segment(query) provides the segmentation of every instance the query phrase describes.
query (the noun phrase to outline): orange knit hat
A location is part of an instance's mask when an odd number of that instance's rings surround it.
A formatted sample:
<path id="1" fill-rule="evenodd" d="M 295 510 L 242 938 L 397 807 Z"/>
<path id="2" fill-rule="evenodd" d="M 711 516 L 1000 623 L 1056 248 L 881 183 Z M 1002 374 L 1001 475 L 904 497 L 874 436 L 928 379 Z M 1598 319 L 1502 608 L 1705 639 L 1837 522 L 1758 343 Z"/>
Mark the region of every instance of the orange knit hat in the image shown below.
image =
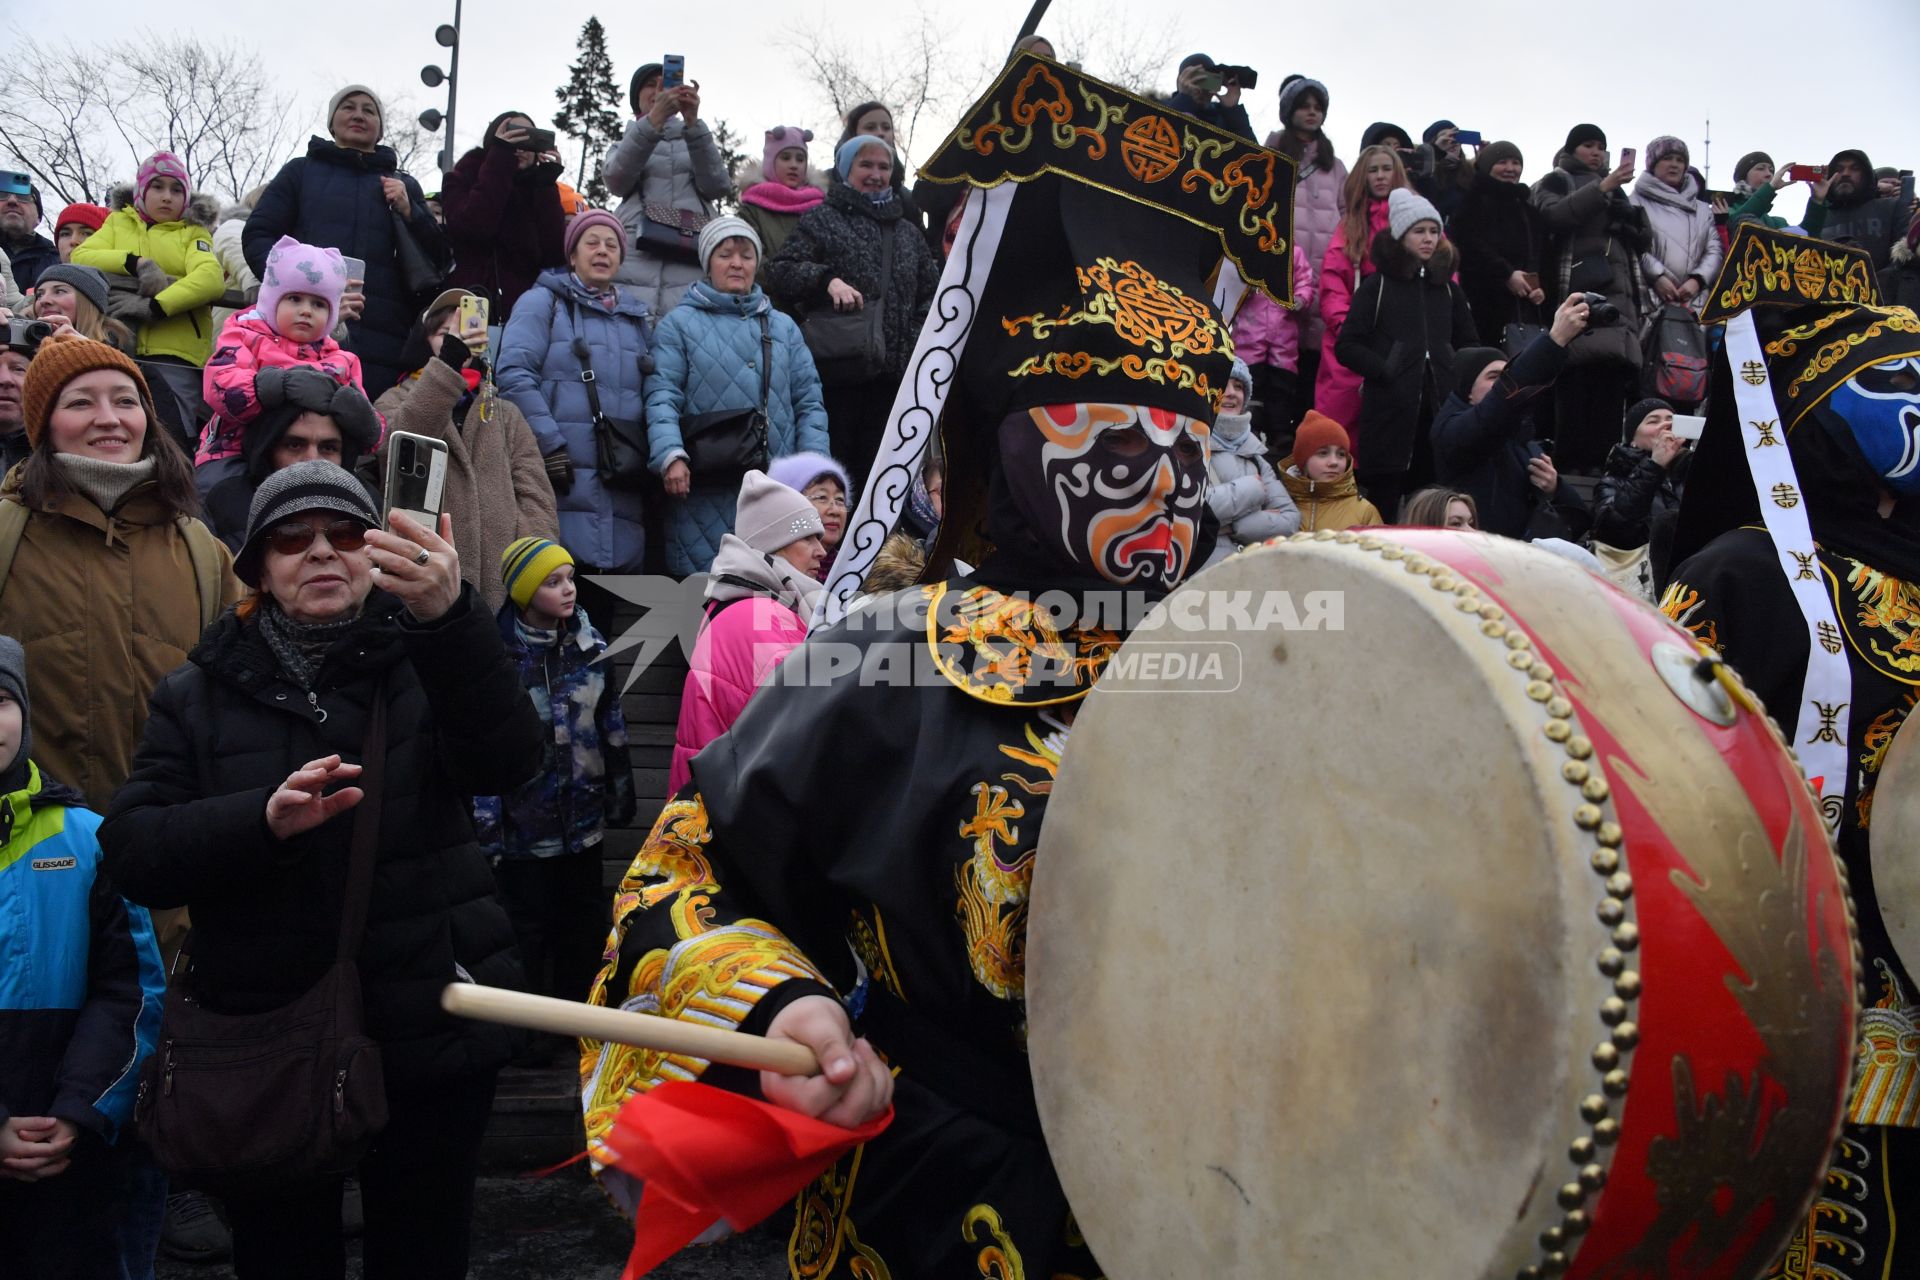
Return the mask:
<path id="1" fill-rule="evenodd" d="M 1294 465 L 1304 470 L 1307 460 L 1327 445 L 1337 445 L 1351 454 L 1351 439 L 1346 429 L 1335 420 L 1315 410 L 1309 409 L 1296 430 L 1292 456 Z"/>
<path id="2" fill-rule="evenodd" d="M 74 334 L 52 335 L 40 343 L 25 375 L 23 389 L 24 428 L 30 445 L 37 446 L 46 428 L 58 391 L 75 378 L 91 371 L 110 369 L 126 373 L 134 380 L 147 413 L 149 428 L 159 426 L 160 420 L 147 383 L 136 362 L 115 347 Z"/>

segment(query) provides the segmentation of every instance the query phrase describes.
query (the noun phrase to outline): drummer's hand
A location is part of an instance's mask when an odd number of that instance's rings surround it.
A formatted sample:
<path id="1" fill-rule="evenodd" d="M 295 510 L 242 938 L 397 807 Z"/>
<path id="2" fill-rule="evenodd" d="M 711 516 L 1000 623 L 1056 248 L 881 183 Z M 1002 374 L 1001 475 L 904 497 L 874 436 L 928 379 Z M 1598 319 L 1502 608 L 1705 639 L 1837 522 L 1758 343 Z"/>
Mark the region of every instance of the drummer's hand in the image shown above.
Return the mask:
<path id="1" fill-rule="evenodd" d="M 838 1002 L 825 996 L 804 996 L 790 1003 L 775 1016 L 766 1033 L 769 1039 L 783 1039 L 808 1046 L 820 1061 L 823 1074 L 810 1077 L 783 1076 L 772 1072 L 761 1072 L 761 1087 L 768 1102 L 846 1128 L 856 1128 L 884 1112 L 891 1103 L 894 1078 L 865 1039 L 854 1040 L 846 1012 Z"/>

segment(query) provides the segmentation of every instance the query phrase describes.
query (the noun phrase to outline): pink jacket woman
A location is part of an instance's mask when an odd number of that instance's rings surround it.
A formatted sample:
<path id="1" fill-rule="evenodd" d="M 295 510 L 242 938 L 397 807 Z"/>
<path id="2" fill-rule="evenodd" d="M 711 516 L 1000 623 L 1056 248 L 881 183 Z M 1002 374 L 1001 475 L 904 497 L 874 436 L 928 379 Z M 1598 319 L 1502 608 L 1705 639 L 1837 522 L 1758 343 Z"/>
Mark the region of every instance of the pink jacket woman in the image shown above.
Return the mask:
<path id="1" fill-rule="evenodd" d="M 1252 290 L 1234 318 L 1232 333 L 1236 355 L 1249 366 L 1265 365 L 1297 373 L 1302 325 L 1315 314 L 1315 278 L 1306 253 L 1299 242 L 1296 229 L 1296 241 L 1293 251 L 1295 310 L 1282 308 L 1261 292 Z"/>
<path id="2" fill-rule="evenodd" d="M 1349 174 L 1346 166 L 1336 158 L 1330 171 L 1304 163 L 1296 183 L 1294 217 L 1296 247 L 1304 252 L 1310 266 L 1319 267 L 1335 238 L 1341 220 L 1343 192 Z M 1305 327 L 1304 345 L 1308 350 L 1331 349 L 1332 343 L 1324 338 L 1325 323 L 1317 309 L 1309 307 L 1300 314 Z"/>
<path id="3" fill-rule="evenodd" d="M 1326 328 L 1321 361 L 1316 379 L 1313 406 L 1354 433 L 1361 405 L 1363 379 L 1340 363 L 1334 352 L 1359 282 L 1376 271 L 1369 254 L 1357 266 L 1349 256 L 1342 239 L 1336 234 L 1328 243 L 1317 279 L 1318 312 Z M 1388 228 L 1388 200 L 1368 198 L 1368 240 Z"/>

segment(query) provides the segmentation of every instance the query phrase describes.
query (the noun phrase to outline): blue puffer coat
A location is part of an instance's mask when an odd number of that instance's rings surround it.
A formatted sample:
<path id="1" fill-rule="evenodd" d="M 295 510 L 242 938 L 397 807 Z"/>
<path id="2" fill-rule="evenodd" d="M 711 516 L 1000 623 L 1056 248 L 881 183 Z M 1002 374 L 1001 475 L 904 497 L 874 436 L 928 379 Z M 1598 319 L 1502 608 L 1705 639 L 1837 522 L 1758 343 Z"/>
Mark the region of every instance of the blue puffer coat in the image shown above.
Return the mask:
<path id="1" fill-rule="evenodd" d="M 661 321 L 653 337 L 655 372 L 647 381 L 646 396 L 650 465 L 658 474 L 686 455 L 680 426 L 684 415 L 751 410 L 760 403 L 762 343 L 760 317 L 766 316 L 773 349 L 767 408 L 770 460 L 801 452 L 830 453 L 819 375 L 795 321 L 773 308 L 758 285 L 747 296 L 725 294 L 703 279 L 693 285 L 676 308 Z M 685 498 L 670 498 L 665 529 L 668 569 L 678 576 L 706 571 L 717 553 L 722 535 L 733 531 L 739 477 L 706 483 L 695 473 L 692 491 Z"/>
<path id="2" fill-rule="evenodd" d="M 649 349 L 647 307 L 622 286 L 617 305 L 611 313 L 565 268 L 548 269 L 516 305 L 504 332 L 496 372 L 497 386 L 528 420 L 543 456 L 564 448 L 574 465 L 571 489 L 556 496 L 562 543 L 587 570 L 640 573 L 644 548 L 641 493 L 607 488 L 597 476 L 593 420 L 581 365 L 570 344 L 576 335 L 586 337 L 602 411 L 610 418 L 640 423 L 645 415 L 642 361 Z"/>

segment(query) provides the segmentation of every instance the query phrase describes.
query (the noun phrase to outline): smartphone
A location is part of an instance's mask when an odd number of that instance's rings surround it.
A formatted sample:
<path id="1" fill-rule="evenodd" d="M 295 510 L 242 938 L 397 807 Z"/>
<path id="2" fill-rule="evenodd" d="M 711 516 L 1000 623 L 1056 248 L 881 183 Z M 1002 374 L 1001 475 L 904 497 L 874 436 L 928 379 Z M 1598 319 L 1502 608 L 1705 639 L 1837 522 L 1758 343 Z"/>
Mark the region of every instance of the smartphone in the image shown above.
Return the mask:
<path id="1" fill-rule="evenodd" d="M 663 56 L 661 89 L 665 90 L 681 88 L 685 82 L 684 55 L 669 54 Z"/>
<path id="2" fill-rule="evenodd" d="M 1630 167 L 1634 166 L 1637 160 L 1637 147 L 1625 147 L 1621 150 L 1619 164 Z"/>
<path id="3" fill-rule="evenodd" d="M 443 505 L 448 459 L 448 445 L 443 441 L 411 433 L 391 432 L 386 447 L 386 463 L 383 496 L 382 525 L 386 527 L 390 516 L 396 511 L 402 512 L 428 529 L 437 532 Z"/>
<path id="4" fill-rule="evenodd" d="M 485 297 L 470 293 L 462 295 L 458 302 L 456 324 L 456 335 L 464 338 L 474 334 L 484 335 L 488 325 L 489 301 Z"/>
<path id="5" fill-rule="evenodd" d="M 364 260 L 355 257 L 343 256 L 341 260 L 349 285 L 364 286 L 366 271 L 366 264 Z"/>
<path id="6" fill-rule="evenodd" d="M 1552 442 L 1547 440 L 1532 440 L 1527 442 L 1526 449 L 1528 460 L 1544 457 L 1551 457 L 1553 450 Z"/>
<path id="7" fill-rule="evenodd" d="M 1824 166 L 1819 166 L 1799 164 L 1789 164 L 1788 169 L 1788 179 L 1793 182 L 1816 182 L 1824 179 L 1826 175 Z"/>
<path id="8" fill-rule="evenodd" d="M 31 176 L 25 172 L 0 170 L 0 193 L 7 193 L 25 196 L 30 194 L 32 187 Z"/>
<path id="9" fill-rule="evenodd" d="M 1523 272 L 1523 278 L 1529 287 L 1529 289 L 1539 289 L 1542 287 L 1540 281 L 1540 275 L 1536 272 Z"/>
<path id="10" fill-rule="evenodd" d="M 1674 414 L 1672 424 L 1672 434 L 1679 439 L 1696 442 L 1700 439 L 1706 423 L 1705 416 Z"/>
<path id="11" fill-rule="evenodd" d="M 1456 129 L 1454 136 L 1457 142 L 1463 145 L 1478 146 L 1483 145 L 1483 136 L 1481 132 Z"/>
<path id="12" fill-rule="evenodd" d="M 531 129 L 517 146 L 518 149 L 541 153 L 553 150 L 557 142 L 557 135 L 553 130 Z"/>

